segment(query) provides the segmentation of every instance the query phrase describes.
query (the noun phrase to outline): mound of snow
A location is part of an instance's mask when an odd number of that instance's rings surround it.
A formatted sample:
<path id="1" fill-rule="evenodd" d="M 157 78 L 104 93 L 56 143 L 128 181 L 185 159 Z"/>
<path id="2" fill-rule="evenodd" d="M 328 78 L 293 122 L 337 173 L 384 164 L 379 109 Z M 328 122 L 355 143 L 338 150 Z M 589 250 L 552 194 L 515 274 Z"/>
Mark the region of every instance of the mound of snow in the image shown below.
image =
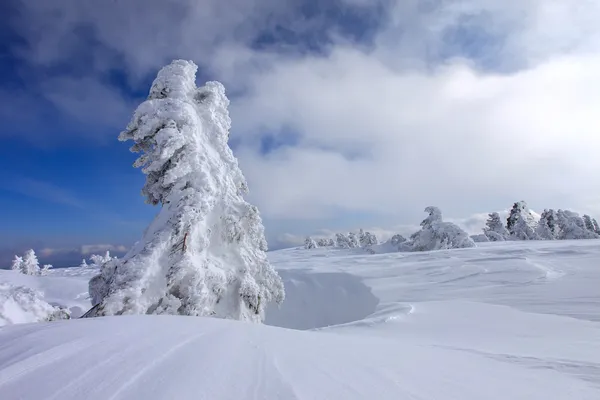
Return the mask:
<path id="1" fill-rule="evenodd" d="M 68 314 L 53 306 L 44 301 L 40 292 L 24 286 L 16 286 L 6 283 L 0 283 L 0 326 L 24 323 L 28 323 L 66 318 Z"/>

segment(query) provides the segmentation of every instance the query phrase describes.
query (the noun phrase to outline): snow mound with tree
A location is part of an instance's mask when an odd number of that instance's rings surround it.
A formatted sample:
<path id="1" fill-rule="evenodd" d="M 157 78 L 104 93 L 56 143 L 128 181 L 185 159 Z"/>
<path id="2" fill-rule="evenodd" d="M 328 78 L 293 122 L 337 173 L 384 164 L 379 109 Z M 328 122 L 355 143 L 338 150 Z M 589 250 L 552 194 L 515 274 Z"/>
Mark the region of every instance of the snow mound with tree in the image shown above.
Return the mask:
<path id="1" fill-rule="evenodd" d="M 411 236 L 410 241 L 405 244 L 400 244 L 408 247 L 412 251 L 427 251 L 444 249 L 465 248 L 474 247 L 475 244 L 468 234 L 457 225 L 450 222 L 444 222 L 442 218 L 442 214 L 439 208 L 431 206 L 425 209 L 425 212 L 429 213 L 428 217 L 421 222 L 422 229 Z"/>
<path id="2" fill-rule="evenodd" d="M 131 121 L 119 139 L 134 141 L 132 152 L 142 153 L 133 166 L 141 169 L 147 178 L 142 193 L 148 203 L 161 206 L 161 210 L 144 234 L 143 238 L 120 260 L 109 261 L 102 266 L 100 274 L 90 281 L 90 294 L 95 304 L 87 316 L 99 316 L 129 314 L 173 314 L 262 321 L 266 305 L 273 301 L 280 303 L 284 297 L 284 289 L 280 278 L 267 260 L 264 230 L 257 208 L 244 200 L 243 196 L 248 190 L 245 179 L 228 144 L 231 121 L 228 112 L 229 103 L 222 84 L 210 81 L 200 88 L 195 85 L 196 64 L 177 59 L 161 70 L 152 85 L 148 99 L 137 108 Z"/>

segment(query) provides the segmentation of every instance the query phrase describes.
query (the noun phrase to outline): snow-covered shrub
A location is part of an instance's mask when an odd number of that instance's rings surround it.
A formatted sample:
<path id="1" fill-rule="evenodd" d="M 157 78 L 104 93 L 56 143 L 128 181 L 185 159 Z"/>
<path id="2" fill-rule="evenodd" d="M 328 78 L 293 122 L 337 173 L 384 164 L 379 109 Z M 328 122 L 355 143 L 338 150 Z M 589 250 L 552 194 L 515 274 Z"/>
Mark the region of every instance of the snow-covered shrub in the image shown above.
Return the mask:
<path id="1" fill-rule="evenodd" d="M 475 234 L 470 236 L 470 238 L 476 243 L 483 243 L 488 242 L 491 240 L 484 234 Z"/>
<path id="2" fill-rule="evenodd" d="M 509 233 L 505 227 L 498 213 L 496 212 L 491 212 L 488 216 L 484 230 L 484 233 L 489 240 L 490 241 L 505 241 L 509 235 Z"/>
<path id="3" fill-rule="evenodd" d="M 541 240 L 552 240 L 556 239 L 556 214 L 554 210 L 550 209 L 545 209 L 541 216 L 536 228 L 536 233 Z"/>
<path id="4" fill-rule="evenodd" d="M 405 247 L 413 251 L 423 251 L 443 249 L 462 248 L 474 247 L 475 244 L 468 234 L 458 226 L 449 222 L 443 222 L 440 209 L 436 207 L 430 206 L 425 209 L 425 212 L 429 213 L 428 217 L 421 222 L 422 229 L 412 235 L 410 241 Z"/>
<path id="5" fill-rule="evenodd" d="M 510 238 L 514 240 L 537 240 L 539 238 L 534 229 L 536 226 L 535 220 L 525 201 L 519 201 L 514 204 L 511 210 L 508 218 L 506 227 L 510 235 Z"/>
<path id="6" fill-rule="evenodd" d="M 559 232 L 557 234 L 557 238 L 562 240 L 583 239 L 594 239 L 600 237 L 597 234 L 586 229 L 584 221 L 579 215 L 578 213 L 567 210 L 558 210 L 556 218 Z"/>
<path id="7" fill-rule="evenodd" d="M 131 121 L 119 139 L 134 141 L 131 151 L 143 154 L 134 163 L 147 177 L 142 193 L 148 203 L 161 206 L 161 210 L 145 232 L 143 238 L 121 259 L 104 263 L 99 274 L 90 281 L 90 293 L 95 307 L 86 314 L 92 316 L 130 314 L 174 314 L 228 318 L 259 322 L 263 320 L 266 305 L 272 301 L 282 302 L 285 294 L 282 281 L 267 259 L 264 229 L 258 210 L 243 199 L 248 186 L 228 143 L 231 122 L 227 108 L 229 104 L 224 88 L 219 82 L 209 82 L 197 89 L 195 82 L 196 65 L 190 61 L 176 60 L 161 70 L 153 83 L 147 100 L 138 107 Z"/>
<path id="8" fill-rule="evenodd" d="M 60 319 L 69 319 L 70 315 L 69 311 L 65 309 L 53 306 L 44 301 L 41 293 L 33 289 L 22 286 L 16 286 L 6 283 L 0 283 L 0 326 L 13 324 L 55 320 Z"/>
<path id="9" fill-rule="evenodd" d="M 311 237 L 307 237 L 305 240 L 304 247 L 306 249 L 313 249 L 319 247 L 316 241 Z"/>

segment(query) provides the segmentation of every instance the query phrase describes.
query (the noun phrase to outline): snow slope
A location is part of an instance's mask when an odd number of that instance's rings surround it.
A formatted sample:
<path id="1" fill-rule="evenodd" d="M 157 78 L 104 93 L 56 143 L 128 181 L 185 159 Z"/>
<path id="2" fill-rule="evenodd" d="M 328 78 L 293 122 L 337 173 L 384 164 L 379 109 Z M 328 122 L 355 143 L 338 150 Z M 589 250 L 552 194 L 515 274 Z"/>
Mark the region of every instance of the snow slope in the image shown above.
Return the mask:
<path id="1" fill-rule="evenodd" d="M 492 243 L 476 248 L 423 253 L 361 254 L 351 250 L 287 250 L 270 253 L 270 260 L 278 269 L 286 285 L 287 298 L 282 308 L 267 311 L 268 326 L 206 318 L 155 316 L 113 317 L 0 327 L 0 399 L 395 399 L 399 400 L 540 399 L 600 399 L 600 241 L 574 241 Z M 47 293 L 57 293 L 59 284 L 67 295 L 58 296 L 65 306 L 87 278 L 68 270 L 56 271 L 50 277 L 38 278 L 37 288 Z M 14 274 L 1 273 L 0 281 L 15 279 Z"/>

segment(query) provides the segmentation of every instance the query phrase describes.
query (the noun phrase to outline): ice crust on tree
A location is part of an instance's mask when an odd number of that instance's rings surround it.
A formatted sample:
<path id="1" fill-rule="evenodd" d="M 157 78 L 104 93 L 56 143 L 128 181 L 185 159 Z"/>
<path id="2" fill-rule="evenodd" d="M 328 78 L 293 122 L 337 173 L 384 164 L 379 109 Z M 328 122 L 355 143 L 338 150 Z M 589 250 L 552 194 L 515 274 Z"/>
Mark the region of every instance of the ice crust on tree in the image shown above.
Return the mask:
<path id="1" fill-rule="evenodd" d="M 195 83 L 196 66 L 193 62 L 176 60 L 161 70 L 152 85 L 148 99 L 137 108 L 131 121 L 119 139 L 134 141 L 132 151 L 142 153 L 135 163 L 147 176 L 142 192 L 148 203 L 162 206 L 158 215 L 146 230 L 142 239 L 120 260 L 111 260 L 102 266 L 100 274 L 90 281 L 90 293 L 96 306 L 89 315 L 148 314 L 175 314 L 199 316 L 210 316 L 259 322 L 263 320 L 266 305 L 272 301 L 281 302 L 284 298 L 283 282 L 268 261 L 266 255 L 267 245 L 261 218 L 256 207 L 246 202 L 242 196 L 248 191 L 246 181 L 227 142 L 231 123 L 228 111 L 228 102 L 223 85 L 217 82 L 209 82 L 198 88 Z"/>
<path id="2" fill-rule="evenodd" d="M 436 207 L 430 206 L 424 210 L 429 214 L 427 218 L 421 222 L 422 229 L 411 236 L 410 242 L 405 244 L 413 251 L 424 251 L 444 249 L 475 247 L 475 243 L 464 230 L 455 224 L 443 221 L 440 209 Z"/>

